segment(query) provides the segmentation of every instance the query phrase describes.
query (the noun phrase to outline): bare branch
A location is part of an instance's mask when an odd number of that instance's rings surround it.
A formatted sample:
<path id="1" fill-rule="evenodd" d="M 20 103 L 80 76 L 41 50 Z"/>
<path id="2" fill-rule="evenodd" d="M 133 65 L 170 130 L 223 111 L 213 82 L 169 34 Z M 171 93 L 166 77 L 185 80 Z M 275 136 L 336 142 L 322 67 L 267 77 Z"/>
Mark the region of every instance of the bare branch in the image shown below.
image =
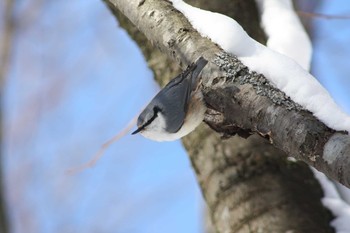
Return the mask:
<path id="1" fill-rule="evenodd" d="M 92 168 L 96 163 L 104 154 L 105 151 L 114 143 L 123 137 L 129 132 L 130 132 L 132 128 L 136 125 L 137 119 L 137 115 L 130 120 L 130 121 L 122 130 L 110 139 L 103 143 L 101 147 L 95 155 L 87 162 L 75 168 L 74 168 L 67 170 L 67 174 L 72 175 L 73 175 L 84 170 L 88 168 Z"/>
<path id="2" fill-rule="evenodd" d="M 0 92 L 0 128 L 0 142 L 3 147 L 4 142 L 3 137 L 3 116 L 4 112 L 3 105 L 3 97 L 5 80 L 8 73 L 11 57 L 12 45 L 13 37 L 15 29 L 14 10 L 14 0 L 6 0 L 4 3 L 4 8 L 3 12 L 4 14 L 2 22 L 4 25 L 0 45 Z M 2 151 L 0 155 L 0 232 L 9 232 L 9 228 L 5 197 L 4 192 L 4 187 L 3 180 L 4 178 L 2 166 L 3 156 L 2 152 L 4 151 L 3 148 L 0 148 Z"/>
<path id="3" fill-rule="evenodd" d="M 318 18 L 330 20 L 349 20 L 350 18 L 350 16 L 348 15 L 331 15 L 319 13 L 315 13 L 302 11 L 297 11 L 297 12 L 300 16 L 304 16 L 309 17 Z"/>
<path id="4" fill-rule="evenodd" d="M 3 3 L 5 4 L 4 9 L 4 13 L 3 20 L 4 28 L 2 33 L 1 44 L 0 65 L 0 87 L 4 87 L 3 86 L 5 80 L 5 76 L 7 75 L 10 62 L 11 51 L 12 49 L 13 36 L 15 29 L 15 22 L 13 13 L 14 5 L 14 1 L 12 0 L 7 0 Z"/>

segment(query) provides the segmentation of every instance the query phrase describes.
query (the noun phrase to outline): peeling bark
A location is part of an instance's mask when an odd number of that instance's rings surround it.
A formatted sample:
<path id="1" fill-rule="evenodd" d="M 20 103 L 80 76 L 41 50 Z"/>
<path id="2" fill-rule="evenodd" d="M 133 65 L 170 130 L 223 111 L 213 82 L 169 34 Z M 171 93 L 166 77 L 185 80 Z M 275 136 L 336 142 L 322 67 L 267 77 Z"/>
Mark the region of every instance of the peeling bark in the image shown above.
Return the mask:
<path id="1" fill-rule="evenodd" d="M 320 127 L 319 131 L 326 133 L 328 138 L 334 132 L 321 124 L 306 111 L 301 111 L 300 107 L 282 93 L 266 84 L 263 76 L 251 72 L 236 59 L 226 54 L 218 47 L 207 39 L 200 36 L 177 10 L 173 9 L 171 3 L 164 1 L 147 0 L 139 1 L 105 0 L 120 23 L 140 46 L 157 80 L 162 86 L 181 71 L 172 58 L 184 66 L 202 55 L 211 61 L 205 69 L 203 77 L 204 83 L 203 90 L 208 109 L 205 121 L 211 128 L 221 133 L 221 137 L 204 124 L 182 140 L 191 160 L 217 232 L 326 232 L 335 232 L 328 225 L 333 216 L 321 205 L 322 190 L 309 168 L 302 162 L 295 163 L 286 160 L 286 154 L 301 157 L 298 146 L 311 142 L 298 138 L 297 143 L 291 142 L 289 137 L 295 130 L 288 120 L 289 116 L 298 121 L 299 131 L 310 130 L 306 126 Z M 249 0 L 226 0 L 218 1 L 192 0 L 187 2 L 207 9 L 225 13 L 238 20 L 244 28 L 251 28 L 250 35 L 264 43 L 265 39 L 261 31 L 254 1 Z M 269 96 L 258 95 L 256 89 L 273 91 L 277 95 Z M 123 14 L 127 16 L 147 37 L 140 33 Z M 305 147 L 303 154 L 316 148 Z M 271 146 L 269 142 L 286 151 L 284 152 Z M 243 139 L 234 135 L 234 133 L 249 139 Z M 251 136 L 255 132 L 263 137 Z M 163 51 L 155 50 L 152 44 Z M 282 113 L 279 118 L 273 115 Z M 287 135 L 283 130 L 287 127 Z M 301 120 L 307 118 L 307 123 Z M 280 134 L 285 137 L 279 139 Z M 118 8 L 124 13 L 119 13 Z"/>

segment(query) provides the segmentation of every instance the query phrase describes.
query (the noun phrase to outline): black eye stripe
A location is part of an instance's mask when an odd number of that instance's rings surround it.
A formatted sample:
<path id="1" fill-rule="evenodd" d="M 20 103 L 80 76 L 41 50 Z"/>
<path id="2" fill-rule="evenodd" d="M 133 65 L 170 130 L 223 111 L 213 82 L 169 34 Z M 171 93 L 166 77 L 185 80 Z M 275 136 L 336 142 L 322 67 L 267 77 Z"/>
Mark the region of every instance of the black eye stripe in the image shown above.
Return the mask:
<path id="1" fill-rule="evenodd" d="M 156 106 L 153 108 L 154 114 L 155 115 L 159 114 L 158 113 L 158 112 L 162 112 L 161 108 L 160 108 L 157 106 Z"/>
<path id="2" fill-rule="evenodd" d="M 163 111 L 158 107 L 156 105 L 153 109 L 153 113 L 154 112 L 152 117 L 144 124 L 140 127 L 140 130 L 142 130 L 149 125 L 150 125 L 153 120 L 158 116 L 158 112 L 159 112 Z"/>

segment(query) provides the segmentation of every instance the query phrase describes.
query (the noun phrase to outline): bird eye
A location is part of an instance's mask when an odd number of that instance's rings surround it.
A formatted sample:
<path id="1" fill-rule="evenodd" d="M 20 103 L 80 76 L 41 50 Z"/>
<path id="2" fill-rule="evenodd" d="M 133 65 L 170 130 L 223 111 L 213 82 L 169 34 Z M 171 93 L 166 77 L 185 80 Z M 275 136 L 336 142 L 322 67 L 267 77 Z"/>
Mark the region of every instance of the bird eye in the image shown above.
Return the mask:
<path id="1" fill-rule="evenodd" d="M 153 116 L 137 129 L 133 134 L 134 134 L 143 130 L 149 125 L 151 124 L 154 119 L 158 116 L 158 113 L 162 111 L 161 108 L 157 107 L 159 106 L 154 106 L 153 109 Z"/>
<path id="2" fill-rule="evenodd" d="M 161 109 L 157 106 L 156 105 L 153 109 L 153 115 L 142 127 L 144 128 L 148 126 L 150 124 L 151 124 L 154 119 L 158 116 L 158 112 L 161 112 Z"/>
<path id="3" fill-rule="evenodd" d="M 155 115 L 159 114 L 157 113 L 163 111 L 157 106 L 156 105 L 153 109 L 154 115 Z"/>

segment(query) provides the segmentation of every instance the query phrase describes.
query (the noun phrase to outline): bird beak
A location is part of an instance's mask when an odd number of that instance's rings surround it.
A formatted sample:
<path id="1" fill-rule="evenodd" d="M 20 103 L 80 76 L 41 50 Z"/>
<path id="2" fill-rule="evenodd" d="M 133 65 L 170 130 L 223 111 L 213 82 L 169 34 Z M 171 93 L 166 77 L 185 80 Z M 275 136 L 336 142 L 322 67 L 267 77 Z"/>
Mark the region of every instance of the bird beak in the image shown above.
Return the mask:
<path id="1" fill-rule="evenodd" d="M 138 133 L 143 129 L 141 128 L 139 128 L 130 134 L 134 135 Z"/>

